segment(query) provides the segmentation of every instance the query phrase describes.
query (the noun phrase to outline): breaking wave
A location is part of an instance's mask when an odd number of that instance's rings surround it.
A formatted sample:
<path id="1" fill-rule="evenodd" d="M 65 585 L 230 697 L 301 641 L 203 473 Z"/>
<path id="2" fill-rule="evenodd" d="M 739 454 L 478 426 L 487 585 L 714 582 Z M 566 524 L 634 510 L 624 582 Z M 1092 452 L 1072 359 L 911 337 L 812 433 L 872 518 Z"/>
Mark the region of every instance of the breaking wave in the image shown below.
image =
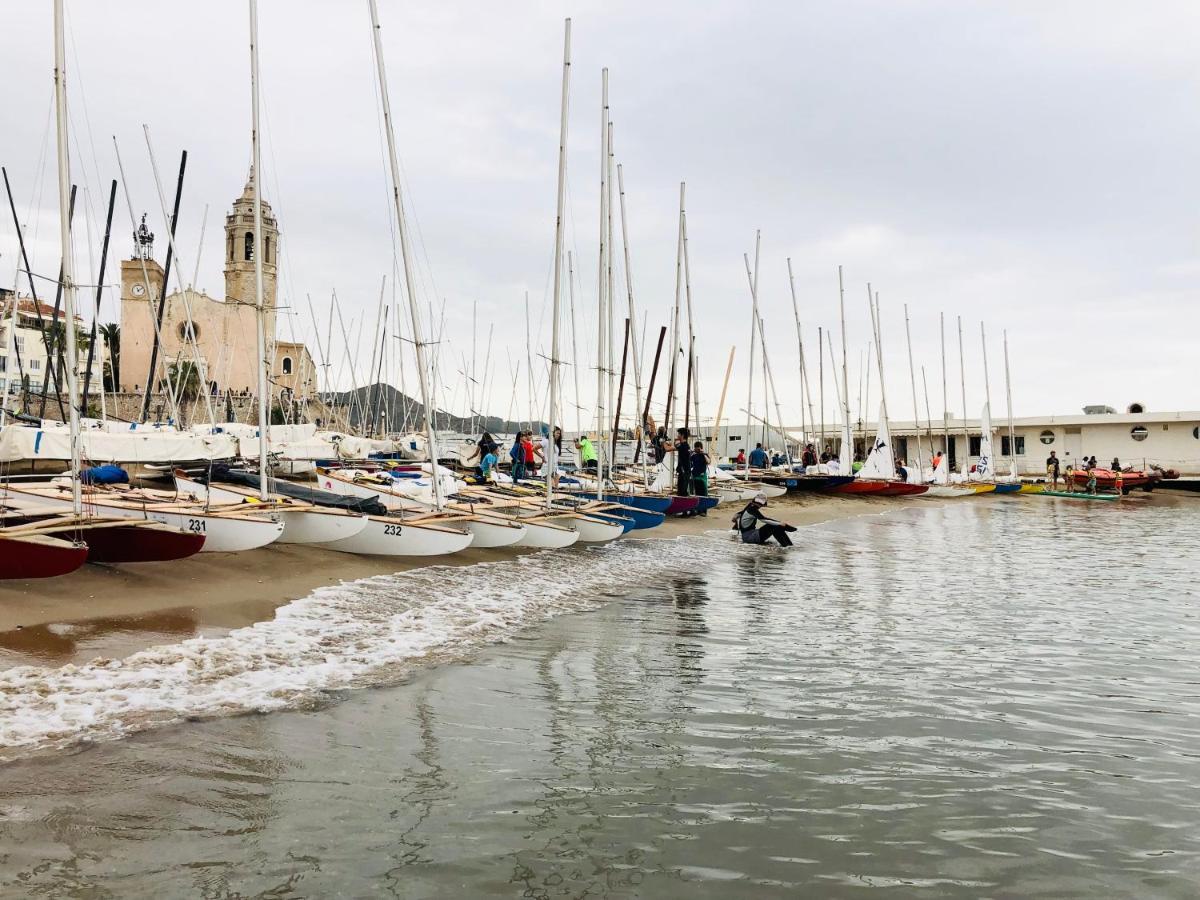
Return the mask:
<path id="1" fill-rule="evenodd" d="M 322 700 L 330 691 L 393 682 L 424 660 L 450 659 L 561 614 L 595 608 L 614 595 L 656 578 L 693 567 L 712 552 L 715 538 L 693 536 L 686 540 L 623 541 L 604 547 L 536 553 L 509 560 L 463 567 L 431 567 L 324 587 L 277 610 L 275 618 L 213 638 L 197 638 L 141 651 L 122 659 L 104 659 L 52 669 L 25 665 L 0 672 L 0 761 L 84 741 L 112 740 L 145 729 L 190 719 L 292 708 Z"/>

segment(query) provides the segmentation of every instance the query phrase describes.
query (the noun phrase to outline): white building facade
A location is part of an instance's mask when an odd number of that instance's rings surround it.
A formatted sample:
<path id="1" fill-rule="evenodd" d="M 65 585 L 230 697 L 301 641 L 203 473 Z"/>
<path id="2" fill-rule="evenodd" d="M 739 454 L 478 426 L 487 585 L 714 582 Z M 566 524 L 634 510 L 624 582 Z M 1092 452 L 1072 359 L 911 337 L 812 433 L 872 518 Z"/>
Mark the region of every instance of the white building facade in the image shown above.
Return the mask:
<path id="1" fill-rule="evenodd" d="M 1107 467 L 1115 459 L 1125 466 L 1140 468 L 1156 465 L 1185 474 L 1200 474 L 1200 411 L 1147 412 L 1137 403 L 1130 408 L 1141 411 L 1118 413 L 1101 406 L 1098 413 L 1014 418 L 1012 448 L 1009 444 L 1009 429 L 1006 417 L 993 418 L 993 450 L 998 470 L 1007 471 L 1012 458 L 1020 474 L 1044 474 L 1046 460 L 1052 450 L 1066 464 L 1077 464 L 1094 455 L 1099 465 Z M 897 458 L 916 459 L 920 432 L 920 451 L 927 460 L 936 451 L 948 452 L 956 469 L 965 450 L 967 467 L 977 462 L 981 432 L 980 419 L 949 418 L 945 428 L 940 419 L 931 426 L 901 420 L 888 423 Z M 783 452 L 785 435 L 794 455 L 804 439 L 836 455 L 841 445 L 841 425 L 832 423 L 809 429 L 806 437 L 798 426 L 767 427 L 757 422 L 748 434 L 744 425 L 724 426 L 715 433 L 715 452 L 719 457 L 735 456 L 740 448 L 748 452 L 759 442 L 769 449 Z M 862 454 L 876 438 L 877 422 L 856 423 L 853 430 L 856 453 Z"/>

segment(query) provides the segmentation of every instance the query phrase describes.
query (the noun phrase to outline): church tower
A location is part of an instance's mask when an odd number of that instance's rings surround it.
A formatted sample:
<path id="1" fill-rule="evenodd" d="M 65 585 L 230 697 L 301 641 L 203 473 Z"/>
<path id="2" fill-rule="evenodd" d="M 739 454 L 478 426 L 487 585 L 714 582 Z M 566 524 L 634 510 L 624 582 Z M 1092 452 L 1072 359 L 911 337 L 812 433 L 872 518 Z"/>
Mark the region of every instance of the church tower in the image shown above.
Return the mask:
<path id="1" fill-rule="evenodd" d="M 252 167 L 248 180 L 240 197 L 234 202 L 231 212 L 227 215 L 225 228 L 226 238 L 225 267 L 226 299 L 253 307 L 256 301 L 255 291 L 254 234 L 254 210 L 253 191 L 255 174 Z M 269 204 L 263 199 L 262 204 L 263 240 L 263 279 L 265 314 L 265 332 L 268 343 L 275 340 L 277 261 L 279 250 L 279 232 Z"/>

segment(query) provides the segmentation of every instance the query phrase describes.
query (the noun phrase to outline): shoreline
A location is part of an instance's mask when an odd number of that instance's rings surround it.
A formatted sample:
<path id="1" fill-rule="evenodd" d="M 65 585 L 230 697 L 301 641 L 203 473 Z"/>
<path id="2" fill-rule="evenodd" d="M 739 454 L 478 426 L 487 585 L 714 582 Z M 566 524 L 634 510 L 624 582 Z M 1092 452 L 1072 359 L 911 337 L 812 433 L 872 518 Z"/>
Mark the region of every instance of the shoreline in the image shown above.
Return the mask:
<path id="1" fill-rule="evenodd" d="M 395 574 L 429 566 L 466 566 L 547 551 L 502 549 L 465 551 L 440 557 L 404 558 L 364 557 L 302 545 L 275 545 L 242 553 L 205 554 L 172 563 L 116 566 L 88 565 L 69 575 L 43 581 L 0 583 L 0 670 L 15 665 L 60 665 L 103 656 L 118 658 L 151 646 L 197 636 L 213 636 L 273 618 L 277 609 L 307 595 L 317 588 L 373 576 Z M 909 506 L 893 502 L 800 495 L 771 502 L 777 516 L 799 527 Z M 622 540 L 662 540 L 727 528 L 735 506 L 725 503 L 705 517 L 673 519 L 656 528 L 628 533 Z"/>

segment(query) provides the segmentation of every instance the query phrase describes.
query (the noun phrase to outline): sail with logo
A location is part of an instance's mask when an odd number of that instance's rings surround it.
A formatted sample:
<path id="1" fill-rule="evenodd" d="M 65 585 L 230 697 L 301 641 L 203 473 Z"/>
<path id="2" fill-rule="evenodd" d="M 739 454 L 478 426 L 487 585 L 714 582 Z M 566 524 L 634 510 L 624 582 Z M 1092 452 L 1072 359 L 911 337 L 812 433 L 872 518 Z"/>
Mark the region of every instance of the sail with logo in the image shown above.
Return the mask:
<path id="1" fill-rule="evenodd" d="M 989 404 L 985 402 L 981 415 L 981 428 L 980 449 L 975 470 L 976 478 L 981 481 L 994 480 L 995 474 L 992 429 Z"/>
<path id="2" fill-rule="evenodd" d="M 877 436 L 858 475 L 859 479 L 877 479 L 890 480 L 895 478 L 896 472 L 894 454 L 891 444 L 890 433 L 885 409 L 881 403 Z"/>

